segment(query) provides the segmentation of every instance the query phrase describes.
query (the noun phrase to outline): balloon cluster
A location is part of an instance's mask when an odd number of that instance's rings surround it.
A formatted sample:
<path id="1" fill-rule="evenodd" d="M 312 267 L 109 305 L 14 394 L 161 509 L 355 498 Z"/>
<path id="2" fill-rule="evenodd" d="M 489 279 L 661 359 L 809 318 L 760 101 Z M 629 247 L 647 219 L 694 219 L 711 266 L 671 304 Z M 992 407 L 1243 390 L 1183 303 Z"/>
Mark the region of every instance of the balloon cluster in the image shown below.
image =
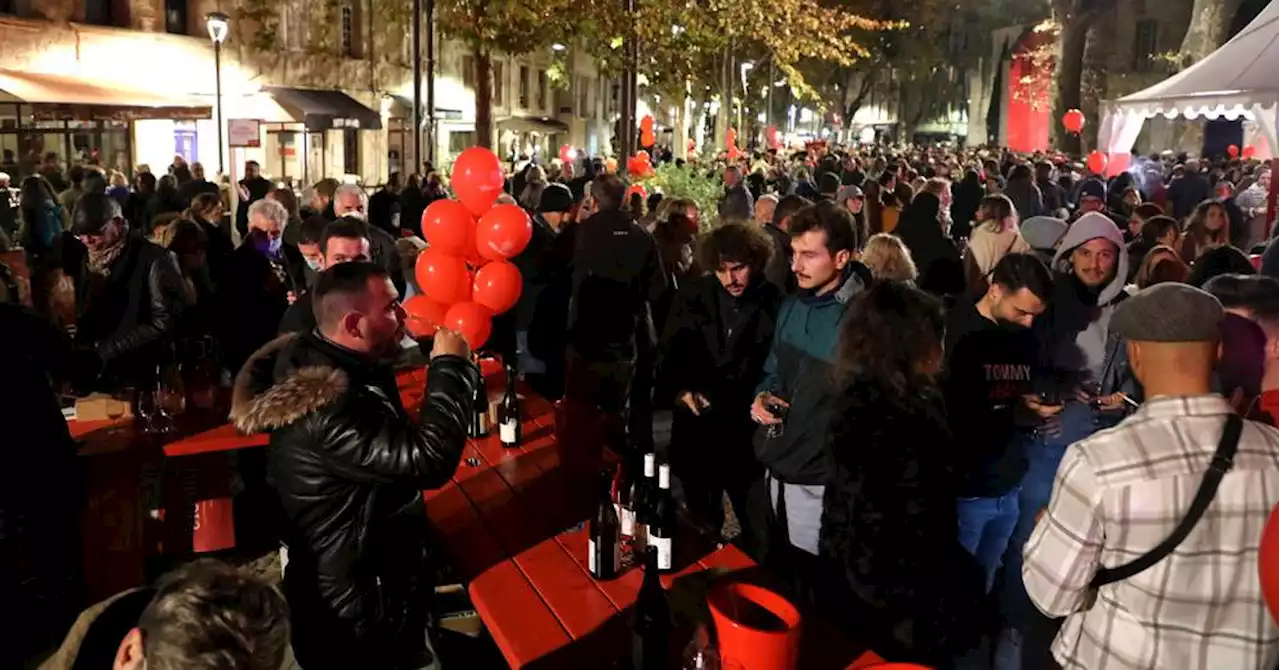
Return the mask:
<path id="1" fill-rule="evenodd" d="M 641 120 L 640 124 L 641 132 L 640 145 L 643 147 L 652 147 L 656 145 L 656 138 L 654 132 L 654 118 L 650 115 L 646 114 Z"/>
<path id="2" fill-rule="evenodd" d="M 1080 134 L 1084 128 L 1085 122 L 1085 117 L 1082 111 L 1078 109 L 1068 109 L 1062 118 L 1062 124 L 1067 131 L 1072 134 Z"/>
<path id="3" fill-rule="evenodd" d="M 651 176 L 655 173 L 651 163 L 651 158 L 649 152 L 643 149 L 627 160 L 627 172 L 630 176 L 639 178 Z"/>
<path id="4" fill-rule="evenodd" d="M 455 162 L 451 182 L 457 200 L 436 200 L 423 212 L 421 226 L 429 247 L 419 255 L 414 274 L 422 294 L 406 300 L 407 326 L 415 337 L 429 336 L 442 327 L 460 332 L 474 350 L 483 345 L 491 334 L 492 317 L 511 309 L 519 299 L 522 287 L 521 273 L 509 260 L 524 250 L 532 236 L 532 224 L 526 212 L 516 205 L 493 205 L 505 185 L 505 176 L 497 156 L 487 149 L 475 147 L 463 151 Z"/>

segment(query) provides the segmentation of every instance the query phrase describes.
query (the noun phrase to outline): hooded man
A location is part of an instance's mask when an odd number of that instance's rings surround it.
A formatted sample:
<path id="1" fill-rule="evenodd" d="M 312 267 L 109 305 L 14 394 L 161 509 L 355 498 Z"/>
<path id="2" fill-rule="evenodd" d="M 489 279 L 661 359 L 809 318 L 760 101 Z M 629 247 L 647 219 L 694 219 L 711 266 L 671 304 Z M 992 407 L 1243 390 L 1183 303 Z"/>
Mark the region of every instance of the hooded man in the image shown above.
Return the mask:
<path id="1" fill-rule="evenodd" d="M 1038 614 L 1027 598 L 1021 582 L 1022 550 L 1033 529 L 1036 515 L 1048 502 L 1055 474 L 1066 447 L 1120 421 L 1130 400 L 1139 401 L 1141 392 L 1132 375 L 1121 338 L 1109 328 L 1112 315 L 1127 295 L 1123 290 L 1129 266 L 1122 232 L 1105 213 L 1087 212 L 1069 227 L 1053 258 L 1054 287 L 1046 313 L 1036 320 L 1041 369 L 1035 384 L 1046 404 L 1065 404 L 1062 412 L 1039 427 L 1038 437 L 1030 442 L 1027 452 L 1028 467 L 1021 484 L 1018 522 L 1002 562 L 1006 575 L 1002 606 L 1007 620 L 1018 625 L 1001 643 L 1020 644 L 1028 650 L 1047 648 L 1053 624 Z"/>

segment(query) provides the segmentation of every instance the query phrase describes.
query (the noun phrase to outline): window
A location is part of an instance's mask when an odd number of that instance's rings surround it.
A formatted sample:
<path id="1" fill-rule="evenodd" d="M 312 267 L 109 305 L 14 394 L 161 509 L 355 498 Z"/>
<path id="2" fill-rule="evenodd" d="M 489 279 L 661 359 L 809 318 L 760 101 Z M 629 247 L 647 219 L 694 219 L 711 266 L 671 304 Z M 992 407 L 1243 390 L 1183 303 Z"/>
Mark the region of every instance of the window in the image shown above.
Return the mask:
<path id="1" fill-rule="evenodd" d="M 285 5 L 283 27 L 285 47 L 289 50 L 298 51 L 305 49 L 308 41 L 307 24 L 302 6 L 301 0 L 292 0 Z"/>
<path id="2" fill-rule="evenodd" d="M 174 34 L 187 34 L 188 30 L 188 11 L 187 0 L 165 0 L 164 4 L 165 10 L 165 29 L 167 33 Z"/>
<path id="3" fill-rule="evenodd" d="M 537 110 L 541 112 L 545 112 L 547 108 L 547 97 L 549 81 L 546 71 L 538 71 L 537 99 Z"/>
<path id="4" fill-rule="evenodd" d="M 89 24 L 108 26 L 114 25 L 112 9 L 113 0 L 85 0 L 84 5 L 84 14 L 85 22 Z"/>
<path id="5" fill-rule="evenodd" d="M 572 114 L 574 109 L 574 94 L 576 81 L 572 75 L 567 75 L 566 86 L 562 89 L 557 91 L 557 110 L 558 114 Z"/>
<path id="6" fill-rule="evenodd" d="M 476 62 L 474 57 L 470 55 L 463 55 L 460 61 L 460 73 L 464 86 L 470 88 L 474 88 L 476 84 Z"/>
<path id="7" fill-rule="evenodd" d="M 500 107 L 505 105 L 505 90 L 506 84 L 504 63 L 497 60 L 492 60 L 492 78 L 493 104 Z"/>
<path id="8" fill-rule="evenodd" d="M 344 174 L 353 174 L 357 175 L 361 174 L 359 156 L 359 131 L 352 128 L 345 128 L 342 130 L 343 136 L 343 164 Z"/>
<path id="9" fill-rule="evenodd" d="M 1136 24 L 1135 36 L 1133 70 L 1140 72 L 1147 72 L 1152 70 L 1154 65 L 1153 56 L 1157 53 L 1158 45 L 1157 39 L 1158 33 L 1158 21 L 1148 19 L 1140 21 Z"/>
<path id="10" fill-rule="evenodd" d="M 518 92 L 519 98 L 519 106 L 523 109 L 529 109 L 530 105 L 529 74 L 529 67 L 522 65 L 519 68 Z"/>
<path id="11" fill-rule="evenodd" d="M 340 54 L 349 57 L 356 57 L 355 48 L 355 42 L 354 9 L 349 5 L 345 5 L 341 7 L 340 46 Z"/>
<path id="12" fill-rule="evenodd" d="M 475 145 L 476 140 L 475 136 L 475 132 L 470 131 L 462 132 L 449 132 L 449 154 L 456 155 Z"/>

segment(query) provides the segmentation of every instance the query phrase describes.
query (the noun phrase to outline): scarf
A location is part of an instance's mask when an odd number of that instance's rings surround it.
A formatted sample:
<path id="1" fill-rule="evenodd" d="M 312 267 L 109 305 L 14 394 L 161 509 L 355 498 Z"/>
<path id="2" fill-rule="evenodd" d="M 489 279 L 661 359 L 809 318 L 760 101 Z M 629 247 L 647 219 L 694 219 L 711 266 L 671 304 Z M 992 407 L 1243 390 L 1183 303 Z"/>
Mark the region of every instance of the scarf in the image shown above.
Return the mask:
<path id="1" fill-rule="evenodd" d="M 127 232 L 125 230 L 112 245 L 95 250 L 88 250 L 88 268 L 91 273 L 105 278 L 110 277 L 112 266 L 126 246 Z"/>

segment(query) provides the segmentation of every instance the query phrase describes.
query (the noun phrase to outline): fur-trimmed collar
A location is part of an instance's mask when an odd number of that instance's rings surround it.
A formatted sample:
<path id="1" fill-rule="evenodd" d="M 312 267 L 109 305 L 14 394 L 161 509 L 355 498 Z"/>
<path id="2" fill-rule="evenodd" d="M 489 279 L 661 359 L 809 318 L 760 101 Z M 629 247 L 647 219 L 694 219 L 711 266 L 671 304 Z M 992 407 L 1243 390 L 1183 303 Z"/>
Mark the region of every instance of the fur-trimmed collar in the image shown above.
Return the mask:
<path id="1" fill-rule="evenodd" d="M 347 373 L 339 367 L 328 365 L 310 365 L 298 367 L 281 380 L 274 379 L 276 358 L 298 336 L 295 332 L 279 337 L 263 346 L 248 359 L 235 378 L 230 419 L 240 431 L 249 434 L 282 428 L 333 402 L 346 392 L 350 381 Z"/>

